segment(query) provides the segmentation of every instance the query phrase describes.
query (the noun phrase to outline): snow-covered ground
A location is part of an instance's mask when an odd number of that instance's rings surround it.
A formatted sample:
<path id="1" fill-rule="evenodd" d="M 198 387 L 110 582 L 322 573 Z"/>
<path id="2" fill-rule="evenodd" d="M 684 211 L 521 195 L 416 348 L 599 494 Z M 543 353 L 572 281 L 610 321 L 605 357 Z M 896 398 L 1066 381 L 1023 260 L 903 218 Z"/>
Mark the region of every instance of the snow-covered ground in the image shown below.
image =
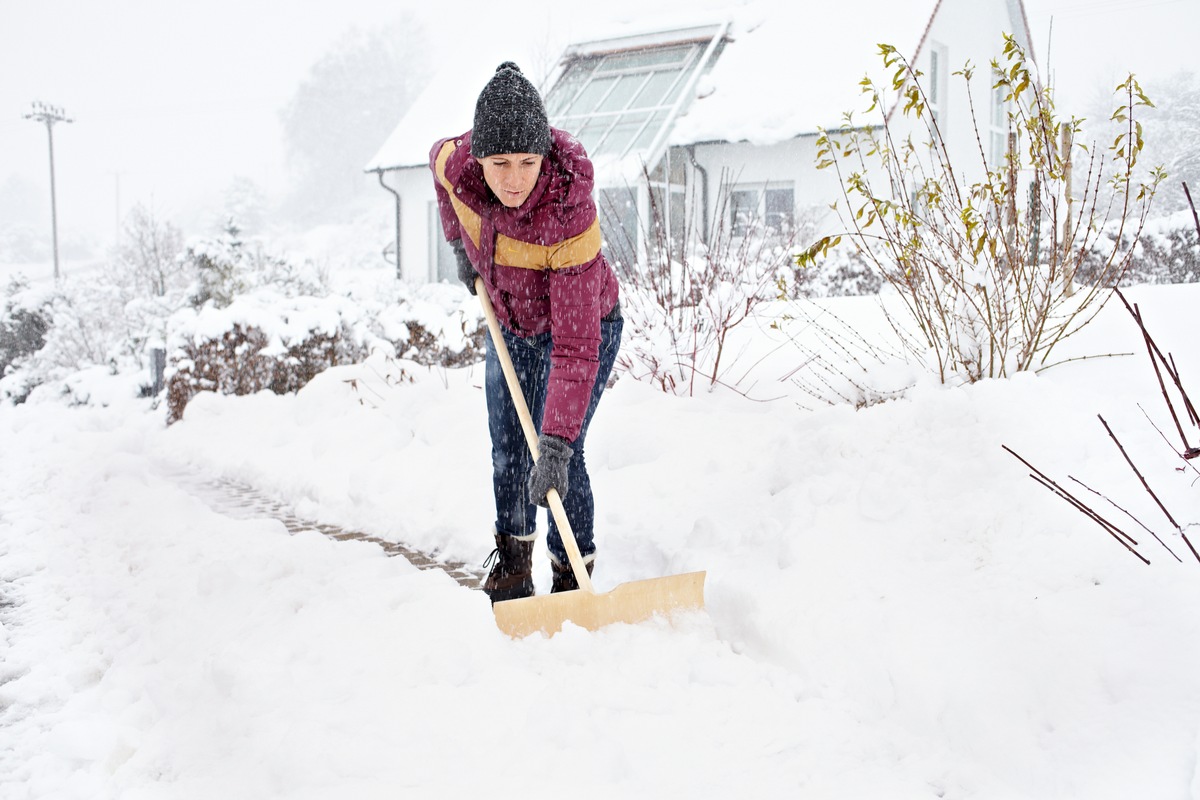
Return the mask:
<path id="1" fill-rule="evenodd" d="M 280 522 L 223 517 L 190 490 L 195 478 L 236 478 L 290 505 L 301 517 L 356 529 L 477 564 L 491 551 L 490 480 L 480 369 L 436 370 L 382 359 L 328 371 L 295 396 L 197 397 L 172 428 L 124 380 L 84 376 L 93 406 L 73 409 L 44 394 L 0 412 L 0 790 L 2 798 L 766 797 L 869 798 L 1200 798 L 1200 566 L 1141 486 L 1095 416 L 1106 418 L 1164 503 L 1200 545 L 1200 486 L 1163 440 L 1176 437 L 1132 319 L 1115 302 L 1062 355 L 1136 353 L 1132 356 L 1075 361 L 1040 374 L 949 389 L 923 379 L 901 399 L 856 411 L 845 405 L 802 410 L 793 396 L 759 403 L 724 390 L 680 399 L 624 377 L 605 397 L 588 442 L 598 506 L 598 589 L 632 579 L 707 569 L 707 614 L 513 641 L 496 631 L 486 599 L 438 571 L 420 571 L 371 544 L 333 541 L 315 532 L 289 535 Z M 1194 317 L 1200 286 L 1133 289 L 1151 330 L 1200 398 Z M 1036 482 L 1001 446 L 1006 444 L 1131 533 L 1149 566 Z M 1068 475 L 1103 493 L 1153 528 L 1179 560 L 1144 531 Z M 871 319 L 871 299 L 829 301 L 847 321 Z M 550 568 L 539 556 L 535 580 L 546 590 Z"/>

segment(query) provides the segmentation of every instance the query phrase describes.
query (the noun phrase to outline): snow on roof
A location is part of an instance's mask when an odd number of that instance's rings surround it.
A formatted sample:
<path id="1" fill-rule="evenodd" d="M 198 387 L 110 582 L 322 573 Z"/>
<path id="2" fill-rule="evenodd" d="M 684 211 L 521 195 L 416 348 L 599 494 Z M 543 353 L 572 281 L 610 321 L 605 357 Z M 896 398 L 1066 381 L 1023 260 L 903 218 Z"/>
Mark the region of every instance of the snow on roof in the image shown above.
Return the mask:
<path id="1" fill-rule="evenodd" d="M 852 7 L 837 3 L 805 4 L 778 2 L 761 21 L 735 20 L 729 42 L 713 68 L 697 88 L 697 98 L 677 121 L 669 141 L 674 145 L 708 141 L 746 141 L 756 144 L 770 144 L 841 123 L 843 113 L 866 107 L 859 97 L 859 83 L 866 74 L 876 75 L 882 70 L 878 44 L 892 44 L 908 57 L 914 54 L 933 13 L 935 3 L 912 4 L 858 0 Z"/>
<path id="2" fill-rule="evenodd" d="M 914 52 L 937 4 L 930 0 L 914 11 L 910 5 L 887 0 L 857 0 L 852 10 L 841 4 L 800 4 L 792 0 L 760 0 L 738 3 L 715 0 L 608 0 L 606 9 L 589 12 L 604 17 L 580 22 L 581 34 L 572 36 L 567 19 L 542 39 L 528 32 L 500 35 L 493 24 L 456 27 L 453 49 L 433 54 L 440 65 L 433 79 L 365 169 L 370 170 L 424 165 L 435 140 L 470 129 L 476 97 L 500 62 L 515 60 L 532 80 L 540 79 L 535 65 L 544 60 L 549 38 L 557 38 L 555 53 L 594 48 L 597 42 L 624 38 L 628 43 L 648 34 L 730 23 L 730 40 L 711 73 L 697 86 L 697 98 L 678 120 L 669 140 L 673 144 L 721 140 L 768 144 L 837 124 L 845 111 L 860 107 L 856 87 L 866 71 L 879 69 L 878 43 L 887 42 L 909 53 Z M 558 72 L 552 68 L 549 83 Z"/>

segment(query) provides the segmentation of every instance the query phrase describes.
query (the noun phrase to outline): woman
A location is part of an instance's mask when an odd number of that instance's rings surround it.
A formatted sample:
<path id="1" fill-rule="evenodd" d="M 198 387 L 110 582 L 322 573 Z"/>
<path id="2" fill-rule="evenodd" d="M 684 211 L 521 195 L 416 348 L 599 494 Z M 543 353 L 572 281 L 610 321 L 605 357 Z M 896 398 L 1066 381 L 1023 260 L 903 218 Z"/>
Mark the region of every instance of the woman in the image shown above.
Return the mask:
<path id="1" fill-rule="evenodd" d="M 550 127 L 540 95 L 514 63 L 501 64 L 478 98 L 472 131 L 435 143 L 430 159 L 444 233 L 457 255 L 459 276 L 474 295 L 476 276 L 481 277 L 495 310 L 539 436 L 539 460 L 533 465 L 493 344 L 487 340 L 485 389 L 492 449 L 496 548 L 485 564 L 493 563 L 483 588 L 493 603 L 533 595 L 531 555 L 536 533 L 536 511 L 550 488 L 558 489 L 589 575 L 595 561 L 593 496 L 584 457 L 586 433 L 617 356 L 622 330 L 618 282 L 601 251 L 601 235 L 593 196 L 593 168 L 581 144 L 567 133 Z M 548 541 L 553 573 L 552 592 L 578 589 L 556 523 L 550 518 Z"/>

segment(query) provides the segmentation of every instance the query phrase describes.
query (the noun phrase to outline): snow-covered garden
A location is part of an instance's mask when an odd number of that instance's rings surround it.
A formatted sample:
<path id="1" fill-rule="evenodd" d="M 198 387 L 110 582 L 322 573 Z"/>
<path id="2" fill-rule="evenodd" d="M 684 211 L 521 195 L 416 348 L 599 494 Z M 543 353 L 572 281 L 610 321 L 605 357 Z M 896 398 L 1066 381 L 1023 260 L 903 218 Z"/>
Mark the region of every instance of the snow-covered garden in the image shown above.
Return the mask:
<path id="1" fill-rule="evenodd" d="M 1006 379 L 946 386 L 886 348 L 888 326 L 875 296 L 764 303 L 731 336 L 723 381 L 677 393 L 622 373 L 588 441 L 598 501 L 599 590 L 636 578 L 707 569 L 707 614 L 513 642 L 495 630 L 486 598 L 437 571 L 420 571 L 371 544 L 333 541 L 316 532 L 291 535 L 274 519 L 236 520 L 211 509 L 193 487 L 219 477 L 249 484 L 308 518 L 478 565 L 491 548 L 488 450 L 480 365 L 443 366 L 404 348 L 415 320 L 445 349 L 469 352 L 479 313 L 459 286 L 399 289 L 384 266 L 321 271 L 318 257 L 223 307 L 174 313 L 130 338 L 93 329 L 93 339 L 123 343 L 90 370 L 49 361 L 23 404 L 0 406 L 0 623 L 4 797 L 361 797 L 497 795 L 890 797 L 1193 797 L 1200 791 L 1197 757 L 1200 728 L 1200 566 L 1095 417 L 1103 415 L 1158 497 L 1194 542 L 1200 513 L 1194 465 L 1178 458 L 1175 431 L 1136 322 L 1116 300 L 1058 354 L 1067 364 Z M 197 394 L 170 427 L 163 397 L 143 397 L 153 329 L 175 353 L 182 336 L 227 329 L 232 318 L 259 325 L 278 353 L 297 329 L 341 330 L 370 355 L 323 371 L 296 393 Z M 1128 289 L 1159 346 L 1171 352 L 1185 384 L 1200 371 L 1192 313 L 1200 297 L 1195 284 Z M 1006 445 L 1132 537 L 1146 564 L 1096 523 L 1034 481 Z M 100 307 L 99 281 L 82 274 L 65 281 Z M 550 566 L 536 557 L 535 581 L 546 590 Z M 321 284 L 321 300 L 287 289 Z M 27 292 L 55 295 L 35 274 Z"/>

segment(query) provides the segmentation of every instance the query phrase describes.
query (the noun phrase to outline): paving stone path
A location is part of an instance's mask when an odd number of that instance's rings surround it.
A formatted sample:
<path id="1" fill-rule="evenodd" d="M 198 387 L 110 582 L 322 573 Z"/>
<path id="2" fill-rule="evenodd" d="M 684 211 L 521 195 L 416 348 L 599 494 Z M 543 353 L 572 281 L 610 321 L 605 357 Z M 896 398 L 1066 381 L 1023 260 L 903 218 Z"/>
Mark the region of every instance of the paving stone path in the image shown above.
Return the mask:
<path id="1" fill-rule="evenodd" d="M 337 541 L 357 540 L 373 543 L 382 548 L 388 556 L 401 556 L 420 569 L 440 569 L 461 585 L 471 589 L 479 589 L 485 573 L 461 562 L 442 560 L 435 555 L 426 553 L 396 542 L 389 541 L 357 531 L 344 529 L 334 525 L 314 522 L 300 518 L 286 505 L 264 494 L 252 486 L 228 479 L 205 479 L 179 474 L 175 479 L 190 492 L 200 498 L 214 510 L 237 519 L 271 518 L 280 521 L 292 535 L 302 531 L 315 530 Z"/>

